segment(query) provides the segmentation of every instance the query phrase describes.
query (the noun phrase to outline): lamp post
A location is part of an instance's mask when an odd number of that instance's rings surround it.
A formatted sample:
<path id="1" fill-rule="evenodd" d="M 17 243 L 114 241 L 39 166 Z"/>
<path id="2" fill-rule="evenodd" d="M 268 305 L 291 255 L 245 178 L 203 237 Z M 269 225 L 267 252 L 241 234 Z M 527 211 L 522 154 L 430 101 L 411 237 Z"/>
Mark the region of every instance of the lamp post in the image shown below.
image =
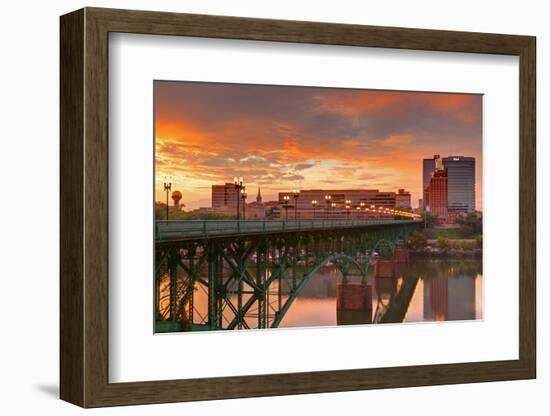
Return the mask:
<path id="1" fill-rule="evenodd" d="M 170 219 L 169 218 L 169 192 L 171 191 L 172 183 L 170 182 L 164 182 L 164 189 L 166 192 L 166 220 Z"/>
<path id="2" fill-rule="evenodd" d="M 326 209 L 326 217 L 327 221 L 329 217 L 329 209 L 331 202 L 331 195 L 325 195 Z"/>
<path id="3" fill-rule="evenodd" d="M 356 218 L 359 219 L 360 219 L 362 214 L 361 213 L 361 208 L 362 207 L 358 206 L 356 208 L 357 215 Z"/>
<path id="4" fill-rule="evenodd" d="M 363 215 L 363 212 L 365 208 L 365 202 L 360 202 L 360 206 L 359 208 L 362 213 L 361 216 L 363 220 L 365 215 L 364 213 Z"/>
<path id="5" fill-rule="evenodd" d="M 313 209 L 313 218 L 315 221 L 316 206 L 318 202 L 317 200 L 312 200 L 311 202 Z"/>
<path id="6" fill-rule="evenodd" d="M 285 195 L 283 198 L 284 204 L 283 202 L 283 206 L 285 209 L 285 221 L 288 220 L 288 212 L 290 196 L 289 195 Z"/>
<path id="7" fill-rule="evenodd" d="M 427 227 L 427 218 L 428 214 L 430 211 L 430 206 L 428 205 L 426 205 L 424 213 L 424 229 L 428 228 Z"/>
<path id="8" fill-rule="evenodd" d="M 347 200 L 345 201 L 346 215 L 346 220 L 349 221 L 349 217 L 351 205 L 351 200 Z"/>
<path id="9" fill-rule="evenodd" d="M 244 186 L 242 190 L 241 188 L 241 196 L 243 203 L 243 220 L 246 220 L 246 204 L 247 192 L 245 187 Z"/>
<path id="10" fill-rule="evenodd" d="M 297 217 L 297 205 L 298 205 L 297 201 L 300 195 L 300 191 L 299 189 L 295 189 L 293 190 L 294 206 L 295 204 L 294 211 L 294 218 L 296 221 Z"/>
<path id="11" fill-rule="evenodd" d="M 333 210 L 334 213 L 336 206 L 336 204 L 334 201 L 333 203 L 332 201 L 331 206 Z M 334 220 L 334 214 L 332 216 Z"/>
<path id="12" fill-rule="evenodd" d="M 241 191 L 243 188 L 243 178 L 241 177 L 234 177 L 234 187 L 236 191 L 237 205 L 237 220 L 240 220 L 240 195 Z"/>

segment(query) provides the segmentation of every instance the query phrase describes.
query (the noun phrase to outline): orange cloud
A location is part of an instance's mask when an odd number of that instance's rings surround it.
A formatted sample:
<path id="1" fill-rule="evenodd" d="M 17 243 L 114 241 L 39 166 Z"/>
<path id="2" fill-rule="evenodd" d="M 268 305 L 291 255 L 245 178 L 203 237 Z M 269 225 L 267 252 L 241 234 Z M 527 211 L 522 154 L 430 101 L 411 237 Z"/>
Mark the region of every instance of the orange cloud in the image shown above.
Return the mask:
<path id="1" fill-rule="evenodd" d="M 238 85 L 224 84 L 214 87 L 208 83 L 208 93 L 200 94 L 202 84 L 172 83 L 162 90 L 170 93 L 166 99 L 160 92 L 155 99 L 156 111 L 155 129 L 156 147 L 157 197 L 162 195 L 162 177 L 171 176 L 184 193 L 187 205 L 193 208 L 193 199 L 203 204 L 209 199 L 211 184 L 228 182 L 236 175 L 245 177 L 248 184 L 254 186 L 260 185 L 269 192 L 296 187 L 376 187 L 385 191 L 404 187 L 413 193 L 413 201 L 421 196 L 421 160 L 436 153 L 444 155 L 459 154 L 477 157 L 478 200 L 481 201 L 481 96 L 475 95 L 327 89 L 283 87 L 256 90 L 246 85 L 248 92 L 233 99 L 231 94 L 240 91 Z M 194 95 L 188 98 L 192 86 Z"/>

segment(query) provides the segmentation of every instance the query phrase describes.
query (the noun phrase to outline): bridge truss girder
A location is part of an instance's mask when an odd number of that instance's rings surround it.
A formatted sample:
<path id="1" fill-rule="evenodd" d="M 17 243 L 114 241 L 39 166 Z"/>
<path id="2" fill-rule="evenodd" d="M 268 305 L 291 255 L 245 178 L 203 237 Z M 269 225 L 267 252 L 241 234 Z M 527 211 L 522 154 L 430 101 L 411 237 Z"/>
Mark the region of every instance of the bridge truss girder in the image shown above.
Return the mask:
<path id="1" fill-rule="evenodd" d="M 417 225 L 401 224 L 391 227 L 300 232 L 294 232 L 225 238 L 209 238 L 159 244 L 156 245 L 155 292 L 157 321 L 170 321 L 180 330 L 201 329 L 238 329 L 278 327 L 303 288 L 321 267 L 330 262 L 342 273 L 344 283 L 352 275 L 360 275 L 364 283 L 375 254 L 390 258 L 399 241 L 406 240 Z M 205 291 L 207 296 L 206 314 L 200 314 L 195 304 L 195 293 L 200 290 Z"/>

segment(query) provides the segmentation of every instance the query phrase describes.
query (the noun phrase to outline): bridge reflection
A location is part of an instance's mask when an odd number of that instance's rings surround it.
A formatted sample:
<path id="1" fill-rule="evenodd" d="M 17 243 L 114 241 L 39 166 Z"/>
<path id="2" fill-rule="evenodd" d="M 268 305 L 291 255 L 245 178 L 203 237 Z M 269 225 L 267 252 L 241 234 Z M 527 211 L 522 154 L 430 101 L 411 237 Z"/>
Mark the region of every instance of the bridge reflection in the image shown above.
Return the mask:
<path id="1" fill-rule="evenodd" d="M 170 331 L 261 328 L 278 327 L 296 299 L 313 276 L 327 266 L 334 267 L 342 276 L 342 285 L 348 285 L 351 278 L 359 277 L 360 284 L 367 288 L 367 274 L 371 265 L 382 260 L 392 260 L 396 251 L 419 224 L 414 220 L 386 220 L 382 221 L 245 221 L 190 221 L 158 222 L 155 249 L 155 291 L 157 332 Z M 384 314 L 374 318 L 380 321 L 387 314 L 401 316 L 390 307 L 394 302 L 404 302 L 407 297 L 403 290 L 407 288 L 406 283 L 393 297 Z M 200 313 L 194 302 L 198 297 L 207 298 L 206 312 Z M 344 314 L 340 317 L 342 324 L 350 320 Z"/>

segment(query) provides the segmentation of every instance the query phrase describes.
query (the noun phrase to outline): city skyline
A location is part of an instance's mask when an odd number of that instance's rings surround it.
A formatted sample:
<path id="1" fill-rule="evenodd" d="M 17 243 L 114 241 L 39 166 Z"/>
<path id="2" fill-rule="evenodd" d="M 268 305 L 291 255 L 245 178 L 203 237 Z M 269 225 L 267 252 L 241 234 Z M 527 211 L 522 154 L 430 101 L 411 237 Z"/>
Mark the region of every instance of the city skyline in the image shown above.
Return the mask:
<path id="1" fill-rule="evenodd" d="M 476 209 L 482 209 L 481 109 L 482 95 L 275 86 L 155 81 L 156 201 L 166 200 L 163 185 L 165 176 L 171 177 L 175 188 L 183 193 L 183 202 L 188 209 L 211 206 L 211 185 L 232 182 L 233 176 L 242 176 L 251 196 L 260 185 L 264 201 L 277 200 L 278 193 L 294 189 L 375 189 L 392 193 L 403 187 L 411 193 L 414 203 L 422 196 L 422 160 L 434 154 L 470 156 L 476 158 Z"/>

